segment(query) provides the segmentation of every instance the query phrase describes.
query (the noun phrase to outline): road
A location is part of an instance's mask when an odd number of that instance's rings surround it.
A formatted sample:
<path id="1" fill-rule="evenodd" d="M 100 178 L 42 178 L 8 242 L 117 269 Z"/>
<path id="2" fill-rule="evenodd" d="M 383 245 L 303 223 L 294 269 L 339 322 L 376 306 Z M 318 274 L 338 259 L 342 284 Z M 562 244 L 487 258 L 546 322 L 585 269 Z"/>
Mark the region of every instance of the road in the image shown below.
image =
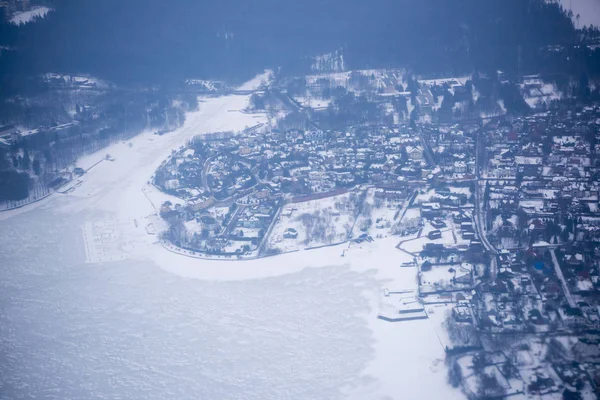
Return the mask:
<path id="1" fill-rule="evenodd" d="M 204 163 L 201 173 L 201 183 L 203 187 L 203 190 L 207 193 L 212 193 L 208 185 L 207 178 L 208 171 L 210 164 L 211 158 L 213 157 L 208 157 Z"/>
<path id="2" fill-rule="evenodd" d="M 497 275 L 497 261 L 498 251 L 487 238 L 485 219 L 485 206 L 483 197 L 481 193 L 483 183 L 483 188 L 485 188 L 485 178 L 482 178 L 481 173 L 484 167 L 483 140 L 478 137 L 476 151 L 476 168 L 475 191 L 475 210 L 474 219 L 475 227 L 485 249 L 491 253 L 492 257 L 490 265 L 490 272 L 492 280 L 495 280 Z M 419 137 L 426 156 L 431 166 L 436 166 L 432 150 L 423 134 L 420 134 Z"/>
<path id="3" fill-rule="evenodd" d="M 485 221 L 485 207 L 482 193 L 482 189 L 485 190 L 485 184 L 486 180 L 482 178 L 481 174 L 484 167 L 484 157 L 483 153 L 484 149 L 482 138 L 478 136 L 476 151 L 476 174 L 475 199 L 475 213 L 474 217 L 475 227 L 485 249 L 493 255 L 490 267 L 490 272 L 492 280 L 495 280 L 497 275 L 497 260 L 498 250 L 490 242 L 487 237 Z"/>
<path id="4" fill-rule="evenodd" d="M 566 298 L 571 308 L 575 308 L 576 304 L 569 289 L 561 269 L 555 253 L 555 249 L 551 249 L 550 252 L 554 266 L 555 272 L 558 278 L 561 282 L 562 288 Z"/>
<path id="5" fill-rule="evenodd" d="M 423 133 L 420 133 L 419 136 L 420 141 L 423 148 L 424 153 L 431 167 L 435 167 L 436 165 L 435 160 L 433 156 L 433 152 L 429 143 L 425 138 Z"/>

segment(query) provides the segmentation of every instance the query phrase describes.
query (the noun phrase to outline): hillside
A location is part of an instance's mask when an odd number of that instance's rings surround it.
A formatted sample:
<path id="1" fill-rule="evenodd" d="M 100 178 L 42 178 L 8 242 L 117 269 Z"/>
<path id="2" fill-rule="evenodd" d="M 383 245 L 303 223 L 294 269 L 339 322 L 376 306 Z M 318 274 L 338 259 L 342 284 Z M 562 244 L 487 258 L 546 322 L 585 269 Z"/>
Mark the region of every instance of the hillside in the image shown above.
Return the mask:
<path id="1" fill-rule="evenodd" d="M 211 2 L 179 0 L 167 3 L 158 0 L 98 1 L 54 0 L 55 11 L 38 24 L 28 24 L 19 28 L 3 28 L 4 45 L 15 46 L 17 53 L 5 53 L 0 59 L 5 73 L 53 71 L 87 73 L 117 81 L 134 82 L 162 82 L 187 78 L 225 78 L 241 80 L 267 67 L 283 66 L 285 72 L 304 72 L 310 68 L 312 56 L 343 49 L 346 69 L 398 66 L 410 68 L 428 75 L 469 72 L 476 68 L 517 72 L 517 47 L 521 46 L 523 67 L 533 71 L 538 68 L 538 50 L 544 46 L 571 43 L 575 35 L 573 25 L 557 4 L 538 0 L 466 0 L 459 2 L 447 0 L 430 0 L 423 2 L 384 0 L 365 1 L 315 0 L 281 2 L 276 0 Z"/>

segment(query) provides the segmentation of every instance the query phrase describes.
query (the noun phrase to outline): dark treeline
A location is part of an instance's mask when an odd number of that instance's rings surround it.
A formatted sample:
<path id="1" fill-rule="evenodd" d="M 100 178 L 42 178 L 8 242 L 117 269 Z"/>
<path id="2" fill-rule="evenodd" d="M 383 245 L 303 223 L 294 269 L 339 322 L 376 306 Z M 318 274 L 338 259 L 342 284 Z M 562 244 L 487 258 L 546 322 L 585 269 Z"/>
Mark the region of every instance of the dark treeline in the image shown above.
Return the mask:
<path id="1" fill-rule="evenodd" d="M 342 49 L 349 68 L 386 67 L 408 67 L 421 74 L 432 75 L 502 69 L 516 74 L 520 45 L 522 73 L 548 67 L 548 60 L 540 56 L 540 49 L 547 45 L 572 45 L 578 37 L 570 20 L 557 4 L 547 4 L 542 0 L 429 0 L 425 1 L 391 0 L 354 1 L 342 0 L 256 0 L 195 1 L 189 0 L 87 0 L 53 0 L 55 11 L 42 21 L 19 28 L 3 26 L 0 32 L 2 44 L 14 47 L 16 51 L 5 51 L 0 60 L 1 75 L 12 77 L 10 82 L 19 82 L 14 76 L 49 71 L 72 73 L 85 72 L 121 83 L 164 83 L 190 77 L 242 80 L 267 67 L 281 66 L 290 73 L 306 71 L 311 55 Z"/>
<path id="2" fill-rule="evenodd" d="M 182 125 L 185 119 L 185 112 L 198 107 L 196 96 L 160 90 L 133 91 L 115 90 L 103 92 L 89 91 L 85 97 L 76 89 L 54 89 L 39 93 L 32 102 L 34 106 L 17 102 L 5 102 L 0 111 L 14 113 L 13 117 L 24 125 L 37 126 L 37 133 L 25 136 L 20 140 L 9 147 L 0 146 L 0 203 L 7 200 L 14 201 L 23 200 L 32 194 L 32 189 L 52 187 L 63 174 L 65 168 L 72 166 L 80 156 L 103 149 L 113 143 L 126 140 L 145 130 L 153 130 L 161 133 L 169 131 Z M 74 121 L 67 113 L 65 108 L 70 106 L 75 109 Z M 87 105 L 79 105 L 78 100 L 83 100 Z M 71 121 L 63 126 L 56 125 Z"/>

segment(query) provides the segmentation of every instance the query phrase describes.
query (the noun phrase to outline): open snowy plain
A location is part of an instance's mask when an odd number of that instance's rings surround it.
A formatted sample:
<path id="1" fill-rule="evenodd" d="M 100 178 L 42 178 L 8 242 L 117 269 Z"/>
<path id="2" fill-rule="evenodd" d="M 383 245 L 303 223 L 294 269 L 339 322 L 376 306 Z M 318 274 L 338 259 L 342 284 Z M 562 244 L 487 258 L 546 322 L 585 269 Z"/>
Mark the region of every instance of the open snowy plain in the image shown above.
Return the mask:
<path id="1" fill-rule="evenodd" d="M 82 177 L 82 182 L 69 194 L 55 194 L 41 202 L 0 215 L 0 399 L 363 399 L 458 399 L 464 396 L 448 385 L 443 349 L 431 320 L 390 323 L 377 318 L 383 290 L 408 291 L 416 289 L 416 269 L 399 267 L 411 256 L 394 248 L 399 239 L 391 237 L 352 247 L 340 256 L 347 245 L 286 254 L 258 260 L 240 261 L 199 260 L 172 253 L 161 246 L 154 232 L 161 229 L 155 208 L 160 206 L 161 196 L 147 184 L 159 164 L 194 135 L 215 131 L 240 130 L 266 120 L 264 116 L 234 112 L 245 107 L 250 96 L 203 98 L 198 111 L 189 113 L 182 129 L 160 136 L 148 132 L 80 160 L 79 166 L 91 166 L 108 153 L 115 161 L 103 161 Z"/>

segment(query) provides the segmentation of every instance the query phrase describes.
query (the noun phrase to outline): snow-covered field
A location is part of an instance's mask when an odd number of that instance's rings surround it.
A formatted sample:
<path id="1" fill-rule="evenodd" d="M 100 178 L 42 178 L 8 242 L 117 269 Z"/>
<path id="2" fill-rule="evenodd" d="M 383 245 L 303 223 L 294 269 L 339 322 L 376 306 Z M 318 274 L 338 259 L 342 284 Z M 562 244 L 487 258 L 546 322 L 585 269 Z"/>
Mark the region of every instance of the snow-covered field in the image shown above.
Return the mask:
<path id="1" fill-rule="evenodd" d="M 284 206 L 268 238 L 268 249 L 278 249 L 283 252 L 295 251 L 309 247 L 314 247 L 338 243 L 346 241 L 354 223 L 353 211 L 348 209 L 349 194 L 345 194 L 322 199 L 288 204 Z M 285 238 L 285 231 L 292 228 L 298 232 L 297 238 Z"/>
<path id="2" fill-rule="evenodd" d="M 237 130 L 256 123 L 255 116 L 229 112 L 246 108 L 248 95 L 203 99 L 197 112 L 190 113 L 183 128 L 162 136 L 145 133 L 80 160 L 82 166 L 109 154 L 116 160 L 99 164 L 82 177 L 82 184 L 69 194 L 55 194 L 47 200 L 12 212 L 0 213 L 0 354 L 0 398 L 15 399 L 135 398 L 154 399 L 385 399 L 464 398 L 447 384 L 443 349 L 429 320 L 389 323 L 376 318 L 384 287 L 393 290 L 415 289 L 417 269 L 398 266 L 412 257 L 394 248 L 398 240 L 392 237 L 352 246 L 342 258 L 340 246 L 247 261 L 198 260 L 166 251 L 147 227 L 157 222 L 155 214 L 160 201 L 158 193 L 146 197 L 147 182 L 163 159 L 194 135 L 212 131 Z M 86 240 L 97 244 L 86 250 Z"/>
<path id="3" fill-rule="evenodd" d="M 18 13 L 13 16 L 10 23 L 17 25 L 25 24 L 32 21 L 37 17 L 44 17 L 51 9 L 47 7 L 36 7 L 31 10 L 23 12 Z"/>

